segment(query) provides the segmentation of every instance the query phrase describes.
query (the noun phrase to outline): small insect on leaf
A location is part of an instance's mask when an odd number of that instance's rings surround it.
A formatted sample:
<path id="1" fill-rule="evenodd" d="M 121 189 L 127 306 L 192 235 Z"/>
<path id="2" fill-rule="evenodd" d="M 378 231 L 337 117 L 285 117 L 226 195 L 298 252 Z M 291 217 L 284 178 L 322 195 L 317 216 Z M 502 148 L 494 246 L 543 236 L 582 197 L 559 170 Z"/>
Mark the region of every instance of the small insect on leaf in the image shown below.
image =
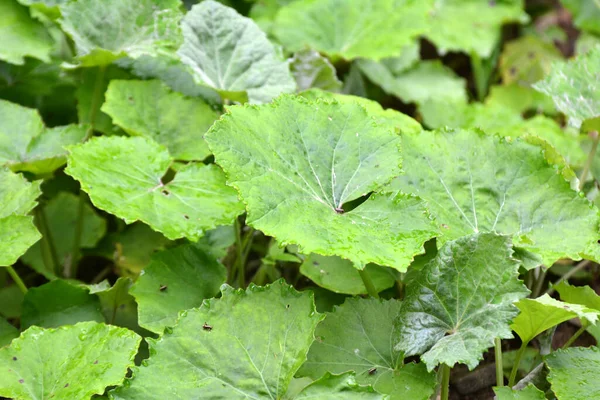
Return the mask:
<path id="1" fill-rule="evenodd" d="M 203 330 L 207 331 L 211 331 L 213 328 L 212 326 L 207 324 L 208 323 L 204 323 L 203 328 L 202 326 Z"/>
<path id="2" fill-rule="evenodd" d="M 168 286 L 166 285 L 161 285 L 159 288 L 160 291 L 163 292 L 167 290 Z"/>
<path id="3" fill-rule="evenodd" d="M 373 375 L 377 372 L 377 368 L 375 367 L 370 369 L 369 368 L 368 373 L 369 375 Z"/>

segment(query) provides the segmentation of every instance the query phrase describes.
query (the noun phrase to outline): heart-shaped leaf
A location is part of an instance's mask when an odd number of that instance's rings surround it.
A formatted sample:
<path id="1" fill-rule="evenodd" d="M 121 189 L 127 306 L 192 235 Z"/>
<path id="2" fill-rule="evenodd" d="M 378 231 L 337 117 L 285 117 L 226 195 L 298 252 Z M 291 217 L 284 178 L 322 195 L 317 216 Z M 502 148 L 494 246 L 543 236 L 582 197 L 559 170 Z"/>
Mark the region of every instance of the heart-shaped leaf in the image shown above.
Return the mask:
<path id="1" fill-rule="evenodd" d="M 283 96 L 270 104 L 262 106 L 233 106 L 211 129 L 205 137 L 218 162 L 228 174 L 229 184 L 237 188 L 247 207 L 249 224 L 269 235 L 276 237 L 282 244 L 294 243 L 300 245 L 302 252 L 326 255 L 337 255 L 350 260 L 362 269 L 367 262 L 392 266 L 403 272 L 414 256 L 422 251 L 422 244 L 437 232 L 420 199 L 395 192 L 375 193 L 356 208 L 346 211 L 348 204 L 379 189 L 400 171 L 399 138 L 389 127 L 378 125 L 359 104 L 317 101 L 313 102 L 296 97 Z"/>
<path id="2" fill-rule="evenodd" d="M 90 196 L 92 202 L 99 208 L 123 218 L 128 223 L 141 220 L 171 239 L 186 237 L 196 241 L 208 229 L 221 225 L 230 224 L 243 210 L 234 190 L 226 186 L 224 173 L 217 166 L 190 163 L 180 168 L 172 181 L 163 184 L 162 180 L 173 160 L 166 149 L 160 145 L 147 139 L 139 137 L 99 137 L 91 140 L 84 144 L 71 148 L 66 172 L 81 182 L 83 188 Z"/>

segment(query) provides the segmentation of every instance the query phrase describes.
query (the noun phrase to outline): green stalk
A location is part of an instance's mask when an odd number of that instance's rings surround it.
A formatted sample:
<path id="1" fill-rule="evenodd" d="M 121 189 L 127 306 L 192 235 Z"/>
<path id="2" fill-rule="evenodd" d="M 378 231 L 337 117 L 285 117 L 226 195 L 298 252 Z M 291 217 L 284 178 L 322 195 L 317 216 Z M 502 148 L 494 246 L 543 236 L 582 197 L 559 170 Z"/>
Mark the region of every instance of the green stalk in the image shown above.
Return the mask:
<path id="1" fill-rule="evenodd" d="M 528 344 L 528 342 L 523 342 L 516 355 L 516 356 L 513 367 L 511 371 L 511 372 L 508 385 L 509 387 L 513 387 L 514 386 L 516 377 L 521 360 L 526 349 Z"/>
<path id="2" fill-rule="evenodd" d="M 240 260 L 238 271 L 238 284 L 240 288 L 244 288 L 246 285 L 245 280 L 246 268 L 245 270 L 247 258 L 249 254 L 254 235 L 254 229 L 250 228 L 243 240 L 242 245 L 243 253 L 242 251 L 242 256 Z"/>
<path id="3" fill-rule="evenodd" d="M 495 347 L 495 353 L 496 375 L 496 387 L 500 387 L 504 386 L 503 362 L 502 356 L 501 339 L 496 337 L 494 341 Z"/>
<path id="4" fill-rule="evenodd" d="M 487 89 L 487 80 L 485 76 L 485 71 L 481 57 L 477 53 L 473 52 L 470 56 L 471 64 L 475 86 L 478 101 L 483 101 L 485 97 Z"/>
<path id="5" fill-rule="evenodd" d="M 236 218 L 234 222 L 235 243 L 236 245 L 236 257 L 234 262 L 231 268 L 229 280 L 227 281 L 232 282 L 238 272 L 239 263 L 242 257 L 243 252 L 242 247 L 241 230 L 242 228 L 238 218 Z"/>
<path id="6" fill-rule="evenodd" d="M 35 210 L 35 212 L 40 230 L 42 234 L 42 245 L 46 251 L 42 250 L 42 255 L 46 268 L 58 276 L 62 276 L 61 266 L 58 257 L 54 243 L 53 237 L 49 229 L 46 216 L 44 210 L 38 206 Z"/>
<path id="7" fill-rule="evenodd" d="M 537 298 L 541 292 L 544 281 L 547 274 L 547 269 L 542 269 L 545 267 L 541 266 L 540 265 L 541 271 L 535 282 L 534 289 L 532 292 L 532 296 L 533 298 Z"/>
<path id="8" fill-rule="evenodd" d="M 578 331 L 576 331 L 574 335 L 563 345 L 562 349 L 566 349 L 572 345 L 577 339 L 587 328 L 588 327 L 584 324 L 582 324 Z"/>
<path id="9" fill-rule="evenodd" d="M 23 281 L 17 273 L 12 266 L 6 266 L 7 270 L 9 274 L 15 283 L 22 292 L 24 294 L 26 294 L 28 290 L 26 286 Z"/>
<path id="10" fill-rule="evenodd" d="M 591 260 L 584 260 L 578 264 L 562 276 L 556 281 L 552 284 L 552 286 L 544 293 L 550 295 L 555 292 L 555 286 L 559 284 L 560 282 L 568 280 L 571 277 L 584 268 L 591 264 Z"/>
<path id="11" fill-rule="evenodd" d="M 450 372 L 450 368 L 449 366 L 445 364 L 441 364 L 440 369 L 441 377 L 441 381 L 440 385 L 441 387 L 441 392 L 440 399 L 443 400 L 448 400 L 449 398 L 449 390 Z"/>
<path id="12" fill-rule="evenodd" d="M 358 271 L 361 278 L 366 288 L 369 295 L 373 297 L 378 299 L 379 297 L 378 293 L 370 276 L 368 272 L 364 269 L 360 270 L 360 268 Z"/>
<path id="13" fill-rule="evenodd" d="M 582 190 L 594 160 L 600 138 L 600 136 L 597 131 L 593 131 L 589 133 L 593 138 L 592 148 L 590 150 L 580 177 L 579 186 L 579 190 Z"/>

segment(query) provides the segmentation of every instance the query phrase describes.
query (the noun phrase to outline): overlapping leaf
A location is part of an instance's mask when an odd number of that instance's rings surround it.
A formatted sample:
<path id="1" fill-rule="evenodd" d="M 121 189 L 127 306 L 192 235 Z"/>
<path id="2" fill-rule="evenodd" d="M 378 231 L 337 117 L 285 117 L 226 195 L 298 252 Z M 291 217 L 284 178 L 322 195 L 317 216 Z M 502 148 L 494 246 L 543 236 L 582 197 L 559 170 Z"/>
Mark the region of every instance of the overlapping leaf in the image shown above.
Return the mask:
<path id="1" fill-rule="evenodd" d="M 573 15 L 573 24 L 580 29 L 597 35 L 600 34 L 600 5 L 597 1 L 579 0 L 561 0 L 562 5 Z"/>
<path id="2" fill-rule="evenodd" d="M 179 42 L 179 30 L 178 25 L 181 15 L 179 10 L 180 0 L 118 0 L 98 2 L 94 0 L 79 0 L 61 4 L 60 9 L 62 16 L 60 22 L 62 29 L 69 34 L 75 43 L 78 61 L 85 66 L 105 66 L 120 58 L 127 56 L 135 58 L 145 55 L 155 55 L 163 48 L 173 48 Z"/>
<path id="3" fill-rule="evenodd" d="M 224 285 L 222 298 L 205 301 L 201 307 L 182 313 L 176 326 L 150 345 L 152 355 L 143 366 L 134 370 L 133 378 L 124 386 L 110 393 L 113 399 L 161 399 L 167 397 L 195 398 L 199 397 L 231 399 L 254 398 L 282 398 L 295 373 L 304 361 L 309 348 L 314 338 L 314 331 L 322 316 L 316 312 L 311 294 L 297 292 L 281 280 L 266 287 L 252 286 L 245 291 L 236 290 Z"/>
<path id="4" fill-rule="evenodd" d="M 342 0 L 299 0 L 281 8 L 276 17 L 273 27 L 273 33 L 288 50 L 296 51 L 309 47 L 335 58 L 343 58 L 349 60 L 360 57 L 378 60 L 382 58 L 396 56 L 399 49 L 408 44 L 415 38 L 427 30 L 426 17 L 432 6 L 433 0 L 359 0 L 350 2 Z"/>
<path id="5" fill-rule="evenodd" d="M 223 97 L 242 102 L 248 100 L 253 103 L 267 102 L 283 93 L 294 92 L 295 84 L 289 69 L 288 63 L 282 60 L 275 47 L 269 41 L 266 36 L 251 19 L 241 16 L 233 9 L 212 0 L 208 0 L 194 6 L 184 19 L 182 25 L 184 41 L 178 53 L 182 61 L 190 67 L 198 81 L 217 90 Z"/>
<path id="6" fill-rule="evenodd" d="M 499 387 L 493 388 L 498 400 L 545 400 L 546 398 L 545 394 L 534 386 L 530 384 L 525 388 L 521 390 L 514 390 L 508 387 Z"/>
<path id="7" fill-rule="evenodd" d="M 429 203 L 429 208 L 440 224 L 445 224 L 443 240 L 448 240 L 476 232 L 495 232 L 512 235 L 515 245 L 541 256 L 545 265 L 550 265 L 559 258 L 598 258 L 600 247 L 597 242 L 598 223 L 598 210 L 587 200 L 571 189 L 561 172 L 562 165 L 553 165 L 557 160 L 547 161 L 545 156 L 556 157 L 552 149 L 541 147 L 526 140 L 511 140 L 484 134 L 475 130 L 450 130 L 403 135 L 403 149 L 405 175 L 400 176 L 393 185 L 401 190 L 418 195 Z"/>
<path id="8" fill-rule="evenodd" d="M 558 350 L 546 357 L 545 361 L 550 371 L 548 380 L 551 384 L 552 390 L 558 400 L 570 400 L 591 399 L 600 396 L 600 385 L 597 378 L 600 371 L 600 351 L 597 347 L 585 348 L 578 347 L 565 350 Z"/>
<path id="9" fill-rule="evenodd" d="M 214 165 L 188 164 L 178 170 L 173 180 L 164 184 L 161 179 L 167 172 L 172 160 L 165 148 L 145 138 L 102 137 L 93 139 L 84 144 L 71 148 L 66 172 L 81 182 L 83 188 L 97 207 L 120 217 L 129 223 L 139 220 L 147 223 L 154 229 L 163 233 L 170 239 L 185 237 L 197 240 L 205 230 L 231 223 L 243 210 L 234 190 L 225 185 L 225 177 L 222 171 Z"/>
<path id="10" fill-rule="evenodd" d="M 553 43 L 548 43 L 536 36 L 524 36 L 516 40 L 510 42 L 506 45 L 500 58 L 499 69 L 503 79 L 503 84 L 517 83 L 521 85 L 530 85 L 542 79 L 550 72 L 551 64 L 562 59 L 562 55 Z"/>
<path id="11" fill-rule="evenodd" d="M 141 338 L 132 331 L 93 322 L 87 322 L 55 329 L 44 329 L 34 326 L 24 332 L 7 347 L 0 349 L 0 391 L 0 396 L 16 399 L 86 399 L 95 394 L 102 394 L 107 386 L 118 385 L 123 381 L 128 367 L 133 366 L 133 360 Z"/>
<path id="12" fill-rule="evenodd" d="M 311 50 L 304 50 L 295 53 L 290 62 L 290 69 L 296 81 L 298 90 L 301 91 L 313 88 L 318 88 L 334 92 L 339 90 L 342 84 L 337 77 L 335 69 L 328 59 L 322 56 L 318 52 Z"/>
<path id="13" fill-rule="evenodd" d="M 340 256 L 353 261 L 361 270 L 368 261 L 405 270 L 415 254 L 421 253 L 423 242 L 436 234 L 436 229 L 426 212 L 421 199 L 396 192 L 376 193 L 352 210 L 345 212 L 344 205 L 381 188 L 390 178 L 399 173 L 400 155 L 398 147 L 399 138 L 390 128 L 376 123 L 359 104 L 313 101 L 285 96 L 268 105 L 234 107 L 213 126 L 206 137 L 217 161 L 228 174 L 228 183 L 237 188 L 247 207 L 249 224 L 276 238 L 283 244 L 295 243 L 301 245 L 301 252 Z"/>
<path id="14" fill-rule="evenodd" d="M 102 107 L 102 111 L 112 117 L 114 122 L 131 135 L 147 137 L 167 147 L 172 157 L 179 160 L 204 160 L 210 153 L 208 147 L 203 138 L 204 134 L 218 116 L 218 113 L 202 100 L 194 98 L 187 98 L 178 93 L 171 91 L 159 81 L 112 80 L 106 93 L 106 101 Z"/>
<path id="15" fill-rule="evenodd" d="M 543 80 L 534 85 L 534 88 L 552 97 L 558 109 L 568 116 L 569 124 L 579 129 L 586 120 L 596 120 L 590 129 L 600 129 L 600 123 L 596 119 L 600 117 L 600 45 L 585 54 L 580 55 L 574 60 L 563 63 L 555 63 L 552 68 L 551 73 Z"/>
<path id="16" fill-rule="evenodd" d="M 19 336 L 19 332 L 14 326 L 10 324 L 4 319 L 0 317 L 0 348 L 5 346 L 9 344 L 13 339 Z"/>
<path id="17" fill-rule="evenodd" d="M 193 245 L 185 245 L 157 253 L 153 256 L 152 260 L 132 287 L 131 292 L 139 304 L 139 325 L 161 335 L 165 327 L 174 326 L 177 319 L 178 312 L 200 306 L 204 299 L 211 298 L 217 294 L 220 286 L 226 281 L 226 270 L 218 261 Z"/>
<path id="18" fill-rule="evenodd" d="M 307 386 L 303 389 L 296 396 L 287 397 L 295 400 L 308 399 L 335 400 L 339 399 L 356 400 L 381 400 L 386 398 L 380 394 L 374 392 L 371 387 L 367 387 L 358 385 L 354 377 L 351 373 L 337 375 L 327 374 Z"/>
<path id="19" fill-rule="evenodd" d="M 483 352 L 492 346 L 495 338 L 512 338 L 509 323 L 518 312 L 512 303 L 527 295 L 528 291 L 518 278 L 519 263 L 512 257 L 513 253 L 509 238 L 488 233 L 470 235 L 445 244 L 434 259 L 419 270 L 410 270 L 407 276 L 407 292 L 401 307 L 398 322 L 399 339 L 396 348 L 408 355 L 420 355 L 430 372 L 439 364 L 453 366 L 457 363 L 464 363 L 471 369 L 475 368 L 483 357 Z"/>

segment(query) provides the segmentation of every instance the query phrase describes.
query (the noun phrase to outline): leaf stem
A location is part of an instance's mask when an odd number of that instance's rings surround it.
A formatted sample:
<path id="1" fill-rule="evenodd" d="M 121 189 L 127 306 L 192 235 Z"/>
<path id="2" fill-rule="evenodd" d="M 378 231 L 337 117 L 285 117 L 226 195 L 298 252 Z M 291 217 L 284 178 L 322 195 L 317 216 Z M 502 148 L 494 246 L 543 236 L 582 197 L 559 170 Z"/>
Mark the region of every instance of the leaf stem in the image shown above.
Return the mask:
<path id="1" fill-rule="evenodd" d="M 579 180 L 579 190 L 582 190 L 594 160 L 598 145 L 599 144 L 600 136 L 597 131 L 593 131 L 588 134 L 593 138 L 593 143 L 587 158 Z"/>
<path id="2" fill-rule="evenodd" d="M 65 270 L 69 273 L 64 274 L 69 277 L 76 278 L 77 274 L 78 260 L 80 248 L 81 238 L 83 230 L 84 211 L 85 201 L 85 196 L 82 189 L 80 189 L 79 196 L 77 217 L 74 236 L 73 242 L 73 246 L 70 259 L 69 266 Z"/>
<path id="3" fill-rule="evenodd" d="M 359 269 L 358 271 L 361 278 L 366 288 L 369 295 L 375 298 L 379 298 L 379 295 L 369 274 L 365 269 Z"/>
<path id="4" fill-rule="evenodd" d="M 249 231 L 246 234 L 242 243 L 242 247 L 243 251 L 238 270 L 238 284 L 240 288 L 244 288 L 246 285 L 245 279 L 246 271 L 246 264 L 247 258 L 249 254 L 254 235 L 254 229 L 250 227 Z"/>
<path id="5" fill-rule="evenodd" d="M 566 349 L 572 345 L 587 328 L 587 324 L 582 324 L 582 325 L 571 337 L 562 347 L 562 349 Z"/>
<path id="6" fill-rule="evenodd" d="M 517 353 L 514 362 L 509 379 L 508 385 L 509 387 L 513 387 L 514 386 L 516 377 L 520 363 L 529 342 L 522 342 L 522 344 Z"/>
<path id="7" fill-rule="evenodd" d="M 90 128 L 84 139 L 84 142 L 88 140 L 92 135 L 95 128 L 95 124 L 102 97 L 103 96 L 102 89 L 103 84 L 106 71 L 106 66 L 100 66 L 98 70 L 96 75 L 96 79 L 92 96 L 91 105 L 90 111 L 88 119 L 89 119 Z"/>
<path id="8" fill-rule="evenodd" d="M 443 400 L 448 400 L 449 398 L 449 388 L 450 374 L 450 370 L 451 370 L 449 366 L 445 364 L 441 364 L 440 368 L 441 378 L 441 382 L 440 384 L 441 388 L 441 392 L 440 399 Z"/>
<path id="9" fill-rule="evenodd" d="M 503 361 L 502 356 L 501 338 L 494 338 L 495 349 L 495 353 L 496 375 L 496 387 L 500 387 L 504 386 Z"/>
<path id="10" fill-rule="evenodd" d="M 39 206 L 34 211 L 37 218 L 39 228 L 42 234 L 42 239 L 41 243 L 42 247 L 41 251 L 45 266 L 48 270 L 53 272 L 56 276 L 61 276 L 62 272 L 59 267 L 61 267 L 56 250 L 52 234 L 48 226 L 45 210 Z"/>
<path id="11" fill-rule="evenodd" d="M 539 295 L 542 289 L 542 287 L 546 277 L 548 268 L 544 269 L 544 266 L 540 266 L 537 268 L 541 268 L 541 272 L 539 274 L 535 279 L 535 282 L 534 289 L 532 292 L 532 297 L 536 299 Z"/>
<path id="12" fill-rule="evenodd" d="M 22 292 L 24 294 L 26 294 L 28 290 L 26 286 L 23 281 L 17 273 L 12 266 L 7 266 L 7 271 L 15 283 Z"/>
<path id="13" fill-rule="evenodd" d="M 584 268 L 591 264 L 591 260 L 583 260 L 578 264 L 566 273 L 560 277 L 557 281 L 555 281 L 552 285 L 545 293 L 546 294 L 551 295 L 555 290 L 555 286 L 559 284 L 560 282 L 568 280 L 571 277 Z"/>

